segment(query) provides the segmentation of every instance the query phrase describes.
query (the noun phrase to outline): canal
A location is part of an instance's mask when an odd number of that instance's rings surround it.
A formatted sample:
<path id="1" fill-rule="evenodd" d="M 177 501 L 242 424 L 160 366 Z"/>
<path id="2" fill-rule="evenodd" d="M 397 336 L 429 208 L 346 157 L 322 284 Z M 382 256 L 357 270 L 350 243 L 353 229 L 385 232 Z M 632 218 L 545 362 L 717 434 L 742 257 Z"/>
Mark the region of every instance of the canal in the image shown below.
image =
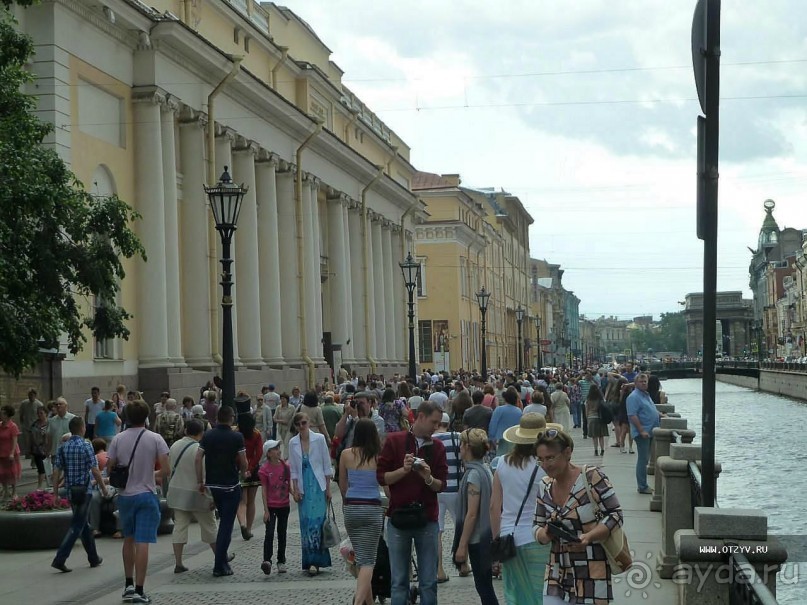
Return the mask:
<path id="1" fill-rule="evenodd" d="M 807 484 L 804 480 L 807 463 L 804 434 L 807 423 L 807 403 L 783 397 L 718 382 L 716 386 L 716 461 L 722 463 L 722 471 L 718 480 L 717 499 L 721 508 L 750 508 L 762 510 L 768 515 L 768 533 L 799 537 L 799 547 L 803 550 L 807 541 Z M 695 442 L 701 442 L 701 381 L 697 379 L 671 379 L 661 383 L 671 403 L 697 434 Z M 778 603 L 793 605 L 807 604 L 807 557 L 800 556 L 801 562 L 788 562 L 779 575 L 777 586 Z"/>

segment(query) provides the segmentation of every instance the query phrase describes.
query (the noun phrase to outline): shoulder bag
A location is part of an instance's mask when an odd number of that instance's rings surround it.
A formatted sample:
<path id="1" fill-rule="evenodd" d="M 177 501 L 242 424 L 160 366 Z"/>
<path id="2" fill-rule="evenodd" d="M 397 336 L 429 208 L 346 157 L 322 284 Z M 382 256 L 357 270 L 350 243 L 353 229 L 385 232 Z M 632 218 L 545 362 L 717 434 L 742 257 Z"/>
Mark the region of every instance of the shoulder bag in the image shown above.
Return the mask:
<path id="1" fill-rule="evenodd" d="M 170 483 L 174 476 L 178 468 L 178 466 L 185 452 L 196 442 L 192 441 L 193 442 L 187 444 L 181 451 L 176 461 L 169 477 L 168 482 L 163 490 L 165 498 L 167 499 L 170 487 Z"/>
<path id="2" fill-rule="evenodd" d="M 329 505 L 331 515 L 329 518 L 326 511 L 326 516 L 322 526 L 322 548 L 327 549 L 340 545 L 341 537 L 336 519 L 332 501 Z"/>
<path id="3" fill-rule="evenodd" d="M 626 534 L 621 526 L 616 526 L 611 531 L 609 535 L 601 544 L 605 552 L 613 574 L 620 574 L 626 571 L 632 566 L 633 562 Z M 595 508 L 595 519 L 599 523 L 605 516 L 600 507 L 601 502 L 598 497 L 595 501 L 593 495 L 593 491 L 588 476 L 589 467 L 584 465 L 583 470 L 585 487 L 589 500 Z"/>
<path id="4" fill-rule="evenodd" d="M 114 487 L 121 490 L 125 488 L 127 484 L 129 475 L 129 470 L 132 463 L 134 455 L 140 440 L 147 429 L 143 428 L 136 441 L 131 454 L 129 462 L 127 465 L 116 464 L 109 472 L 109 484 Z"/>
<path id="5" fill-rule="evenodd" d="M 514 532 L 503 536 L 495 537 L 492 541 L 490 550 L 491 560 L 501 562 L 509 560 L 516 556 L 516 548 L 514 538 Z M 515 525 L 517 527 L 525 505 L 530 493 L 536 477 L 538 469 L 537 463 L 531 475 L 527 489 L 518 512 Z"/>
<path id="6" fill-rule="evenodd" d="M 395 508 L 390 516 L 390 521 L 394 527 L 400 530 L 413 530 L 420 529 L 426 526 L 428 521 L 424 507 L 420 501 L 415 501 L 408 504 Z M 414 438 L 411 432 L 408 432 L 406 439 L 406 449 L 408 453 L 408 445 L 410 437 Z M 417 444 L 415 440 L 415 454 L 417 454 Z"/>

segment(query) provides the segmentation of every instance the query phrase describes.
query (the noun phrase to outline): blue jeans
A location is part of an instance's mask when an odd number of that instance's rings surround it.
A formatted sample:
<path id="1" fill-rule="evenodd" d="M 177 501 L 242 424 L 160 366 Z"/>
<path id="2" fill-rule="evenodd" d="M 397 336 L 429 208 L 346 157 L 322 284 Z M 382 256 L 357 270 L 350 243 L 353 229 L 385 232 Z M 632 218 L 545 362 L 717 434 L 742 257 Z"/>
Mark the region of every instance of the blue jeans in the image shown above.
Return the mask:
<path id="1" fill-rule="evenodd" d="M 391 605 L 407 605 L 409 593 L 409 576 L 412 542 L 414 542 L 417 555 L 418 579 L 421 605 L 437 605 L 437 556 L 438 522 L 428 522 L 425 527 L 415 530 L 400 530 L 394 527 L 391 522 L 387 524 L 387 539 L 390 561 L 392 586 Z"/>
<path id="2" fill-rule="evenodd" d="M 70 528 L 63 540 L 57 552 L 53 562 L 55 564 L 64 564 L 69 557 L 76 540 L 80 538 L 83 546 L 87 554 L 89 563 L 96 564 L 100 559 L 97 552 L 92 530 L 88 521 L 91 498 L 89 492 L 83 503 L 77 505 L 71 504 L 73 516 L 71 522 Z"/>
<path id="3" fill-rule="evenodd" d="M 239 484 L 233 490 L 210 488 L 220 518 L 215 551 L 214 571 L 223 571 L 229 568 L 227 558 L 237 511 L 241 498 L 241 488 Z"/>
<path id="4" fill-rule="evenodd" d="M 633 438 L 637 451 L 636 476 L 637 484 L 637 489 L 641 491 L 648 488 L 647 477 L 647 466 L 649 461 L 652 437 L 645 438 L 637 435 Z"/>
<path id="5" fill-rule="evenodd" d="M 577 427 L 581 426 L 581 411 L 582 405 L 579 403 L 571 403 L 571 413 L 573 420 L 573 426 Z"/>

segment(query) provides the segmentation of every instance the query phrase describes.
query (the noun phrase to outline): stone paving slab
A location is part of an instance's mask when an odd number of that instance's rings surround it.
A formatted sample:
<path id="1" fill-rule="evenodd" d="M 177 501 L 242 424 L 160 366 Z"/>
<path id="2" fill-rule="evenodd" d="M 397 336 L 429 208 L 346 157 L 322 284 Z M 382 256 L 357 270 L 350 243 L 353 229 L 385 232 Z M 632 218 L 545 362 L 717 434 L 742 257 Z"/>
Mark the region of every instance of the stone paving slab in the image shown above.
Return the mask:
<path id="1" fill-rule="evenodd" d="M 150 566 L 146 589 L 156 605 L 192 604 L 199 605 L 276 603 L 286 605 L 323 605 L 351 603 L 355 581 L 344 569 L 344 564 L 336 549 L 331 550 L 333 566 L 312 579 L 301 571 L 299 523 L 294 506 L 289 521 L 287 556 L 288 574 L 264 576 L 260 570 L 264 532 L 260 504 L 253 539 L 245 542 L 235 528 L 231 550 L 237 554 L 233 563 L 234 577 L 212 578 L 213 555 L 208 547 L 200 543 L 198 526 L 191 525 L 190 544 L 186 547 L 185 564 L 191 571 L 174 575 L 171 536 L 160 536 L 151 549 Z M 97 541 L 99 552 L 105 560 L 101 568 L 89 569 L 81 545 L 77 544 L 67 565 L 75 570 L 69 574 L 60 574 L 49 567 L 54 553 L 50 551 L 0 552 L 0 566 L 5 570 L 2 603 L 39 605 L 64 604 L 109 605 L 121 603 L 120 595 L 123 587 L 120 541 L 104 538 Z M 635 486 L 635 455 L 622 454 L 615 448 L 607 448 L 605 457 L 593 457 L 593 444 L 576 429 L 573 433 L 575 438 L 575 463 L 602 465 L 615 487 L 625 512 L 625 528 L 634 551 L 635 569 L 614 579 L 615 604 L 632 604 L 673 605 L 676 601 L 676 587 L 671 581 L 659 579 L 654 570 L 655 556 L 661 545 L 661 515 L 648 510 L 650 496 L 637 494 Z M 452 579 L 438 588 L 438 601 L 449 605 L 479 603 L 472 577 L 460 578 L 448 559 L 453 528 L 450 521 L 444 539 L 444 565 Z M 503 605 L 502 581 L 494 581 L 494 585 Z M 337 493 L 334 501 L 341 527 L 341 508 Z"/>

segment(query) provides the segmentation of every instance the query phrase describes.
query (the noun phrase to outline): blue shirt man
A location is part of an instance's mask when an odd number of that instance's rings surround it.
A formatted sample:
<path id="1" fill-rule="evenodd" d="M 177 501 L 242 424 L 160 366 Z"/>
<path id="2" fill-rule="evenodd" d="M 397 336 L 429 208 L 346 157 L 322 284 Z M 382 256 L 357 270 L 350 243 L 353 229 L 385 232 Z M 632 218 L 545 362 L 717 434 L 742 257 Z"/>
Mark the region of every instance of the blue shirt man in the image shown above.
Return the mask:
<path id="1" fill-rule="evenodd" d="M 503 435 L 506 430 L 511 427 L 519 424 L 522 414 L 522 410 L 517 407 L 518 397 L 518 392 L 513 388 L 508 388 L 503 395 L 505 405 L 498 406 L 494 411 L 491 417 L 489 428 L 489 439 L 494 442 L 498 442 L 496 453 L 499 456 L 506 454 L 512 449 L 512 445 L 502 439 Z"/>
<path id="2" fill-rule="evenodd" d="M 660 415 L 647 391 L 648 385 L 648 375 L 640 372 L 634 380 L 635 389 L 628 397 L 626 402 L 627 412 L 631 426 L 631 434 L 634 439 L 638 452 L 636 469 L 637 489 L 640 494 L 653 494 L 647 483 L 647 465 L 649 460 L 652 436 L 652 430 L 660 425 Z"/>

